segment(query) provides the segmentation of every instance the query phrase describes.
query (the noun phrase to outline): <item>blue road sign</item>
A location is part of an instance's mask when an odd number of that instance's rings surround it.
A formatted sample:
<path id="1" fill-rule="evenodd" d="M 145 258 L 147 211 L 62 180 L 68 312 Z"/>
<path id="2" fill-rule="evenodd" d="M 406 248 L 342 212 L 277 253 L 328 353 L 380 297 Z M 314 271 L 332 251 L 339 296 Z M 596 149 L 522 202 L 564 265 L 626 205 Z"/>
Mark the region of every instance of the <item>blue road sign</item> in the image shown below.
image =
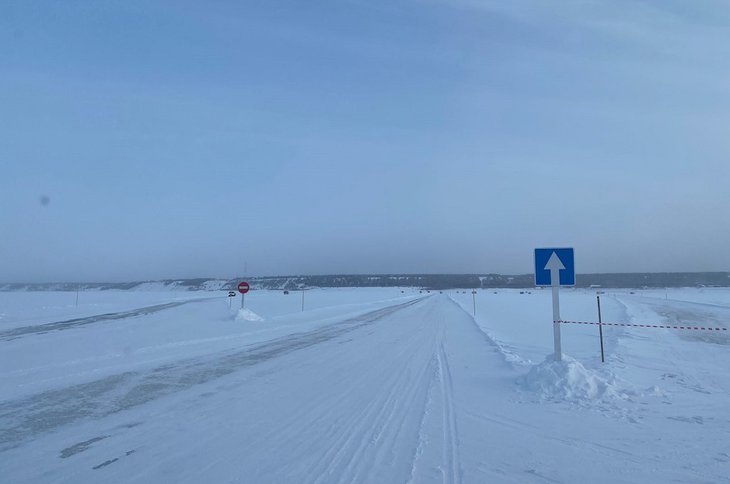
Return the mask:
<path id="1" fill-rule="evenodd" d="M 535 251 L 535 286 L 551 286 L 551 272 L 556 271 L 559 273 L 559 284 L 562 286 L 575 286 L 575 278 L 574 252 L 573 248 L 537 248 Z"/>

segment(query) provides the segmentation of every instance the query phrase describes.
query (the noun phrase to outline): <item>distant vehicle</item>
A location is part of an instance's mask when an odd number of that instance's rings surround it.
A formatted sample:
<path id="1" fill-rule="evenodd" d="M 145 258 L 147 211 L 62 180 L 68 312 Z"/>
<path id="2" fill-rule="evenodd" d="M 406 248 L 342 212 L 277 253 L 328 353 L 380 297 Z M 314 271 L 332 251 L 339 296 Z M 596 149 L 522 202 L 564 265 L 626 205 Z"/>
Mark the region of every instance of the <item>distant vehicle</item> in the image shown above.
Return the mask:
<path id="1" fill-rule="evenodd" d="M 288 295 L 289 293 L 289 291 L 288 290 L 284 290 L 283 293 L 283 294 Z"/>

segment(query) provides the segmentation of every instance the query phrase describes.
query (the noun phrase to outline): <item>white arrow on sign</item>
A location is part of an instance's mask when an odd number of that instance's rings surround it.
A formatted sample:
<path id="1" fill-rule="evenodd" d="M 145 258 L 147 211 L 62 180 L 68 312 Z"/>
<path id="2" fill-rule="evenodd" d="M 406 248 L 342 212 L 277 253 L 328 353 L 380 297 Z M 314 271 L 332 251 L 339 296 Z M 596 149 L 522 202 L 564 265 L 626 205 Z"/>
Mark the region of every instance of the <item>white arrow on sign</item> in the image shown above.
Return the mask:
<path id="1" fill-rule="evenodd" d="M 552 298 L 553 306 L 553 311 L 554 347 L 554 351 L 555 361 L 561 361 L 561 347 L 560 324 L 556 321 L 560 321 L 559 297 L 560 279 L 560 270 L 565 270 L 565 267 L 558 256 L 556 252 L 553 252 L 544 268 L 550 271 L 551 277 Z"/>
<path id="2" fill-rule="evenodd" d="M 551 286 L 560 286 L 560 278 L 559 271 L 565 269 L 565 267 L 558 256 L 556 252 L 553 252 L 548 261 L 545 267 L 545 269 L 550 271 L 551 275 Z"/>

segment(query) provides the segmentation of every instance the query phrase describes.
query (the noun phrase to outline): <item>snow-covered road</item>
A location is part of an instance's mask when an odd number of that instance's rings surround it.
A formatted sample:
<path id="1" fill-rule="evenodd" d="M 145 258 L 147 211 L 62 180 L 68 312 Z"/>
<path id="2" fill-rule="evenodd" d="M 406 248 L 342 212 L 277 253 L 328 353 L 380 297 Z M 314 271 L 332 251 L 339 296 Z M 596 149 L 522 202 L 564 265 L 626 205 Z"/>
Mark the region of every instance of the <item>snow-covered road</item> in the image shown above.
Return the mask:
<path id="1" fill-rule="evenodd" d="M 586 482 L 727 482 L 727 421 L 710 431 L 691 419 L 672 419 L 652 409 L 670 408 L 670 397 L 618 391 L 620 386 L 600 379 L 579 365 L 571 367 L 566 390 L 579 393 L 595 382 L 609 387 L 593 401 L 569 395 L 561 402 L 530 390 L 530 385 L 552 383 L 529 377 L 455 300 L 444 294 L 423 294 L 339 309 L 341 317 L 316 312 L 251 324 L 243 333 L 229 320 L 217 327 L 208 324 L 205 335 L 193 332 L 199 325 L 194 317 L 190 326 L 180 323 L 182 314 L 218 311 L 221 300 L 172 307 L 163 311 L 46 334 L 33 332 L 5 343 L 7 349 L 49 347 L 50 341 L 68 341 L 93 333 L 99 341 L 128 333 L 144 341 L 144 334 L 160 327 L 181 333 L 171 353 L 168 344 L 148 344 L 130 353 L 146 355 L 140 361 L 127 357 L 96 371 L 79 371 L 91 362 L 87 357 L 64 364 L 77 370 L 60 379 L 53 363 L 64 358 L 49 356 L 44 365 L 20 374 L 48 388 L 38 392 L 19 391 L 0 401 L 0 472 L 14 482 L 106 482 L 379 483 Z M 19 369 L 5 381 L 17 382 Z M 99 355 L 93 365 L 108 361 Z"/>
<path id="2" fill-rule="evenodd" d="M 1 404 L 0 409 L 0 441 L 5 449 L 49 435 L 61 428 L 115 421 L 108 430 L 57 450 L 65 468 L 73 460 L 88 460 L 88 480 L 98 480 L 99 465 L 123 455 L 128 458 L 106 465 L 107 476 L 127 481 L 135 473 L 141 482 L 171 479 L 176 482 L 197 482 L 216 474 L 216 479 L 249 482 L 419 482 L 435 479 L 439 482 L 461 482 L 463 472 L 452 378 L 447 335 L 451 324 L 459 332 L 469 328 L 478 339 L 481 335 L 471 319 L 455 304 L 444 297 L 428 297 L 386 307 L 302 333 L 296 333 L 233 351 L 178 361 L 141 372 L 127 372 Z M 168 448 L 164 475 L 153 469 L 141 470 L 134 462 L 143 448 Z M 141 415 L 135 407 L 155 401 L 154 408 L 165 408 L 161 415 L 143 422 L 115 423 L 127 414 Z M 181 424 L 193 435 L 183 447 L 173 437 Z"/>

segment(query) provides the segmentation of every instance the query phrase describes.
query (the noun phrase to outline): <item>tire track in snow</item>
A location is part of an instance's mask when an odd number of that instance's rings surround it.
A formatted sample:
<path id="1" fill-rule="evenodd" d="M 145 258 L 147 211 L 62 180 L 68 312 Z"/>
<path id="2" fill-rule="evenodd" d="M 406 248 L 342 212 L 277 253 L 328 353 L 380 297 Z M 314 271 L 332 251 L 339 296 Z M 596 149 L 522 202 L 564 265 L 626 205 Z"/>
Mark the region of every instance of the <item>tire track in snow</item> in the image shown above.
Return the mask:
<path id="1" fill-rule="evenodd" d="M 422 338 L 407 338 L 396 354 L 390 354 L 388 368 L 374 368 L 374 378 L 384 378 L 381 388 L 364 408 L 338 427 L 340 434 L 309 470 L 302 482 L 321 483 L 332 482 L 333 478 L 340 482 L 372 482 L 374 473 L 392 466 L 399 453 L 402 441 L 415 439 L 423 414 L 432 376 L 435 372 L 435 362 L 432 357 L 436 332 L 432 330 L 426 341 Z"/>
<path id="2" fill-rule="evenodd" d="M 343 473 L 343 482 L 361 482 L 366 479 L 373 469 L 381 468 L 389 464 L 389 457 L 397 452 L 399 440 L 406 427 L 412 422 L 416 424 L 421 421 L 420 414 L 411 410 L 425 404 L 428 391 L 432 367 L 430 362 L 422 367 L 414 374 L 412 368 L 405 367 L 402 371 L 398 382 L 385 400 L 382 411 L 378 414 L 378 420 L 369 439 L 361 442 L 358 452 L 353 456 Z"/>
<path id="3" fill-rule="evenodd" d="M 418 441 L 413 453 L 410 463 L 410 469 L 409 478 L 406 484 L 413 484 L 417 482 L 416 479 L 417 468 L 428 444 L 428 439 L 425 430 L 425 422 L 430 416 L 433 405 L 433 401 L 435 389 L 435 383 L 437 379 L 437 370 L 436 355 L 432 359 L 432 376 L 426 399 L 425 407 L 419 422 L 418 431 Z"/>
<path id="4" fill-rule="evenodd" d="M 432 370 L 425 408 L 419 424 L 417 444 L 413 450 L 408 484 L 440 481 L 446 484 L 460 484 L 463 475 L 457 417 L 450 363 L 446 349 L 447 333 L 452 320 L 444 313 L 439 319 L 436 340 L 431 351 Z M 457 306 L 459 312 L 463 310 Z"/>
<path id="5" fill-rule="evenodd" d="M 443 462 L 445 467 L 444 471 L 443 480 L 444 484 L 457 484 L 461 483 L 461 463 L 459 453 L 459 442 L 453 398 L 453 387 L 450 369 L 447 356 L 442 341 L 437 352 L 438 371 L 443 408 Z"/>
<path id="6" fill-rule="evenodd" d="M 334 443 L 329 452 L 323 455 L 317 467 L 313 468 L 311 477 L 303 481 L 318 484 L 329 482 L 335 477 L 341 482 L 361 482 L 375 469 L 386 460 L 386 455 L 393 450 L 398 439 L 398 424 L 406 420 L 408 411 L 418 399 L 419 390 L 429 381 L 424 376 L 429 370 L 425 366 L 418 378 L 413 378 L 408 371 L 402 370 L 390 379 L 387 389 L 374 398 L 364 411 L 351 420 L 343 437 Z"/>

